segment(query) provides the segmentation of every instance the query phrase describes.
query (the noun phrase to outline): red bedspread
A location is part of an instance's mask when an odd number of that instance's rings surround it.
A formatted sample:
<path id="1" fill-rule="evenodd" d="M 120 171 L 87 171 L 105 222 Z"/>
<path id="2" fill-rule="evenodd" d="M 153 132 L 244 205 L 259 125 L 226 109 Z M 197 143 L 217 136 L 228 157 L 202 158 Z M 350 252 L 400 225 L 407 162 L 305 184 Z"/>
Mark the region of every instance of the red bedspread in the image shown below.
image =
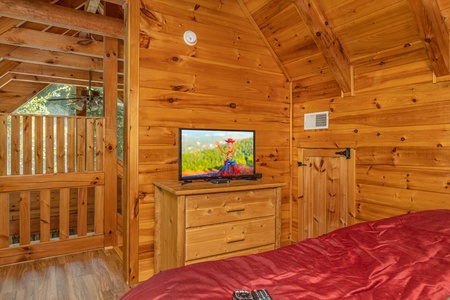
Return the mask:
<path id="1" fill-rule="evenodd" d="M 445 299 L 450 296 L 450 210 L 433 210 L 405 215 L 373 222 L 363 223 L 341 229 L 314 239 L 309 239 L 280 249 L 259 254 L 197 264 L 161 272 L 128 292 L 121 299 L 230 299 L 233 291 L 239 289 L 251 290 L 266 288 L 274 300 L 289 299 Z"/>

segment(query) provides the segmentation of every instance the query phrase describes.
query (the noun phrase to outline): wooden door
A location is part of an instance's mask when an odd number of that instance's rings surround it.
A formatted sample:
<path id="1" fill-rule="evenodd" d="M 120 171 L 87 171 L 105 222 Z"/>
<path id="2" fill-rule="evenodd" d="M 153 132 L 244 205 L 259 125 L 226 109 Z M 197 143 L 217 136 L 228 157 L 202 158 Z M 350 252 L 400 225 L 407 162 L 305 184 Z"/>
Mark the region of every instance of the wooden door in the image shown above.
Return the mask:
<path id="1" fill-rule="evenodd" d="M 354 223 L 354 197 L 355 174 L 354 159 L 354 150 L 348 149 L 299 149 L 298 177 L 299 179 L 299 212 L 299 240 L 311 237 L 316 237 L 342 227 L 350 225 Z"/>

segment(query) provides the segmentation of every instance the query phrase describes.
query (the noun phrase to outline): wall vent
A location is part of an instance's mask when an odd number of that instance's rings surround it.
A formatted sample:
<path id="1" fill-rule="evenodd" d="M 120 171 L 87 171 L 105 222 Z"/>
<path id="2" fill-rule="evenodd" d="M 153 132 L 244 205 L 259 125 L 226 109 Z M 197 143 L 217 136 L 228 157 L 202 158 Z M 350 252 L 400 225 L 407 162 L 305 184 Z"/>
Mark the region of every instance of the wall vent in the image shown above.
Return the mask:
<path id="1" fill-rule="evenodd" d="M 323 111 L 325 112 L 320 112 L 314 113 L 304 114 L 304 130 L 323 129 L 327 129 L 328 127 L 328 111 Z"/>

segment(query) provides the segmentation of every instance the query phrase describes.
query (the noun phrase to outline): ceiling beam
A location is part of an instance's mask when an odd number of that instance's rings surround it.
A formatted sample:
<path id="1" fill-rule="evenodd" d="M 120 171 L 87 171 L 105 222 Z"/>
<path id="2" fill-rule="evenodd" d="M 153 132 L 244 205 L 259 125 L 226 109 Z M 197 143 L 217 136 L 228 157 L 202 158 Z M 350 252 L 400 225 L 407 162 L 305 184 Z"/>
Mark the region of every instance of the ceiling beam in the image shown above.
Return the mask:
<path id="1" fill-rule="evenodd" d="M 39 1 L 27 0 L 2 0 L 0 3 L 0 15 L 13 18 L 16 18 L 28 21 L 47 24 L 53 26 L 61 27 L 106 36 L 122 39 L 124 39 L 124 21 L 118 19 L 60 6 Z"/>
<path id="2" fill-rule="evenodd" d="M 100 0 L 86 0 L 84 7 L 84 10 L 87 12 L 95 14 L 96 13 L 98 9 L 100 4 Z M 81 38 L 84 38 L 89 37 L 89 33 L 87 32 L 80 32 L 78 36 Z"/>
<path id="3" fill-rule="evenodd" d="M 8 72 L 4 74 L 3 73 L 1 78 L 0 76 L 0 89 L 1 89 L 11 81 L 14 79 L 14 74 L 12 74 Z"/>
<path id="4" fill-rule="evenodd" d="M 100 58 L 77 55 L 66 53 L 22 47 L 19 47 L 3 57 L 4 60 L 32 63 L 42 65 L 47 65 L 59 67 L 65 67 L 78 69 L 102 71 L 103 67 L 103 59 Z"/>
<path id="5" fill-rule="evenodd" d="M 342 45 L 339 39 L 333 31 L 328 22 L 323 10 L 318 1 L 306 0 L 295 0 L 294 2 L 300 15 L 305 23 L 309 28 L 313 39 L 330 67 L 338 84 L 343 92 L 352 92 L 352 70 L 349 59 L 345 53 Z"/>
<path id="6" fill-rule="evenodd" d="M 85 56 L 60 52 L 21 47 L 17 47 L 17 48 L 4 56 L 0 60 L 21 62 L 58 67 L 62 67 L 76 69 L 97 71 L 98 72 L 103 72 L 103 59 L 99 58 Z M 123 76 L 123 62 L 119 62 L 119 74 Z"/>
<path id="7" fill-rule="evenodd" d="M 411 12 L 416 22 L 419 31 L 420 37 L 425 47 L 426 52 L 430 61 L 433 71 L 437 77 L 448 75 L 450 74 L 449 61 L 450 50 L 449 47 L 449 31 L 443 18 L 437 0 L 407 0 Z"/>
<path id="8" fill-rule="evenodd" d="M 0 44 L 4 44 L 34 48 L 46 50 L 63 52 L 89 56 L 99 58 L 103 58 L 103 43 L 98 41 L 88 40 L 81 38 L 62 35 L 21 28 L 12 28 L 0 35 Z M 119 47 L 119 56 L 123 61 L 124 53 L 123 45 Z"/>
<path id="9" fill-rule="evenodd" d="M 89 76 L 89 71 L 72 69 L 63 68 L 51 66 L 42 66 L 34 64 L 26 63 L 22 63 L 10 70 L 10 72 L 20 74 L 30 75 L 37 76 L 44 76 L 64 79 L 71 80 L 82 80 L 86 81 L 86 85 L 88 84 Z M 92 72 L 92 82 L 103 83 L 103 72 Z M 123 76 L 118 76 L 118 82 L 123 84 Z"/>
<path id="10" fill-rule="evenodd" d="M 8 73 L 6 77 L 11 81 L 24 82 L 36 82 L 48 84 L 62 84 L 74 86 L 81 87 L 85 88 L 89 83 L 85 80 L 75 80 L 62 78 L 58 78 L 45 76 L 38 76 L 22 74 Z M 97 87 L 102 88 L 104 83 L 92 82 L 91 85 L 93 87 Z M 124 87 L 123 84 L 118 84 L 118 91 L 123 90 Z M 0 81 L 1 84 L 1 78 Z"/>
<path id="11" fill-rule="evenodd" d="M 89 77 L 89 71 L 72 69 L 63 68 L 51 66 L 43 66 L 35 64 L 25 63 L 21 63 L 14 68 L 9 71 L 18 74 L 23 74 L 37 76 L 46 76 L 65 79 L 81 80 L 85 80 L 87 84 Z M 103 83 L 103 74 L 98 72 L 92 72 L 92 82 Z"/>

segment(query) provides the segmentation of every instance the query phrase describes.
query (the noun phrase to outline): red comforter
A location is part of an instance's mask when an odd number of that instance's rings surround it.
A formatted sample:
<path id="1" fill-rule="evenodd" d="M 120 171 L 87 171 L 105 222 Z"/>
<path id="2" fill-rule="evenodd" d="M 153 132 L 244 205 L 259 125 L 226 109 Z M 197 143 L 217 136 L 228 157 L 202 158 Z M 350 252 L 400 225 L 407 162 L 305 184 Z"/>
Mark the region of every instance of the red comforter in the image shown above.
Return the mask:
<path id="1" fill-rule="evenodd" d="M 231 299 L 232 291 L 240 289 L 250 290 L 266 288 L 274 300 L 289 299 L 445 299 L 450 296 L 450 210 L 435 210 L 409 214 L 373 222 L 362 223 L 338 230 L 314 239 L 310 239 L 272 251 L 259 254 L 197 264 L 161 272 L 129 291 L 121 299 Z"/>

